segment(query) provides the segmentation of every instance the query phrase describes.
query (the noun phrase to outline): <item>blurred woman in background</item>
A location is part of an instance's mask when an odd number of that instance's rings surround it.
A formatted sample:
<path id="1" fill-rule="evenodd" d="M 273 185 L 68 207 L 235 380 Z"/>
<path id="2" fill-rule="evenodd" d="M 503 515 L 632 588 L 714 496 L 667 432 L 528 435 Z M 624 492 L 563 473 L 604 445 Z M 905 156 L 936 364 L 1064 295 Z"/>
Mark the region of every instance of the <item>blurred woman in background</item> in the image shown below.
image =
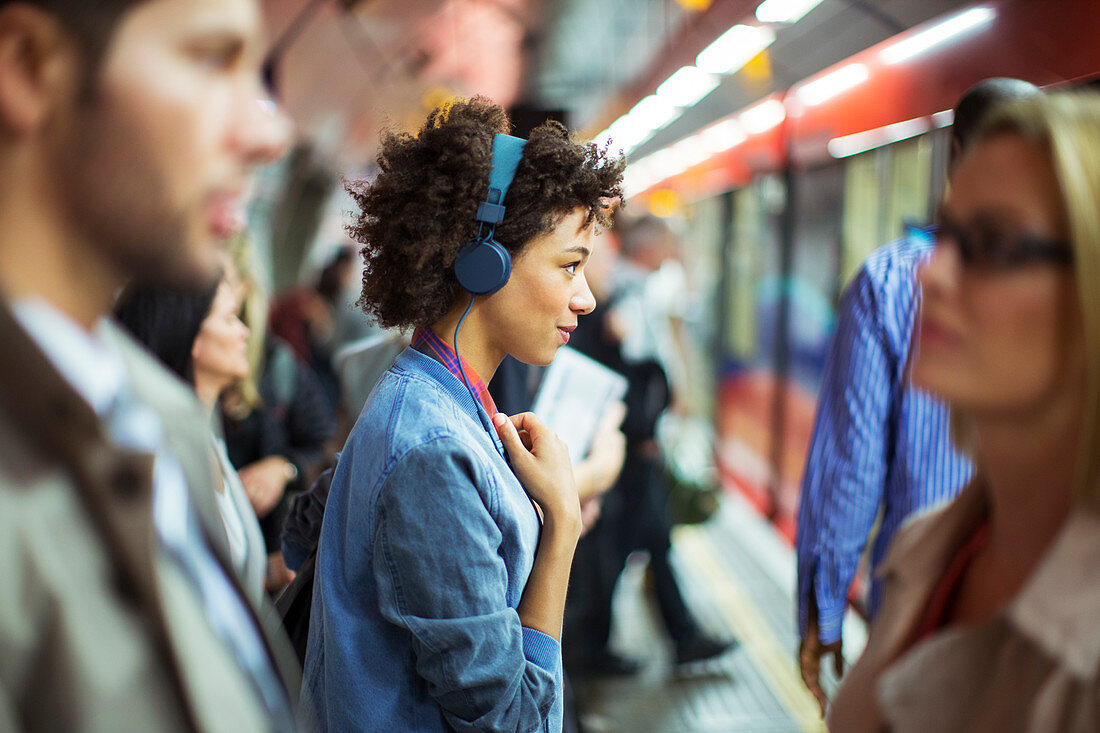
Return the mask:
<path id="1" fill-rule="evenodd" d="M 240 480 L 259 519 L 267 554 L 267 588 L 273 591 L 289 583 L 293 577 L 282 556 L 280 542 L 291 498 L 308 485 L 329 463 L 328 443 L 336 429 L 336 415 L 315 374 L 298 357 L 292 348 L 268 329 L 268 297 L 254 273 L 250 244 L 244 234 L 232 241 L 225 271 L 241 306 L 240 317 L 250 330 L 247 349 L 249 368 L 247 377 L 233 383 L 220 397 L 221 421 L 228 457 L 239 473 Z"/>
<path id="2" fill-rule="evenodd" d="M 837 731 L 1100 731 L 1100 375 L 1100 99 L 1091 95 L 1056 95 L 1017 103 L 993 113 L 957 170 L 938 219 L 936 252 L 919 274 L 923 297 L 913 383 L 946 399 L 955 411 L 955 440 L 972 454 L 977 467 L 975 478 L 953 503 L 910 524 L 895 540 L 880 571 L 885 583 L 885 599 L 863 656 L 847 676 L 829 715 L 830 728 Z"/>
<path id="3" fill-rule="evenodd" d="M 224 440 L 213 432 L 215 410 L 220 395 L 230 386 L 248 375 L 249 367 L 246 350 L 249 330 L 237 317 L 238 305 L 231 287 L 223 279 L 199 293 L 183 293 L 152 289 L 135 289 L 124 293 L 116 307 L 115 318 L 173 372 L 192 385 L 200 402 L 209 410 L 212 428 L 211 439 L 215 446 L 223 483 L 217 499 L 234 565 L 250 598 L 259 604 L 263 594 L 267 559 L 259 522 L 241 482 L 227 455 Z"/>

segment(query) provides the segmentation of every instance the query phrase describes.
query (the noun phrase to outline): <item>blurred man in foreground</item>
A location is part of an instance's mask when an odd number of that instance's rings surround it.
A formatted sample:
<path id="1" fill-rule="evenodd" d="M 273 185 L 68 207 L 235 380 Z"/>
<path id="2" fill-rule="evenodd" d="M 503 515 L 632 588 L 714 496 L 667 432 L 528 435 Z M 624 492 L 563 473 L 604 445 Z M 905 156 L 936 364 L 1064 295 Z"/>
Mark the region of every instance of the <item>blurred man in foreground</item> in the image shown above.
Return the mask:
<path id="1" fill-rule="evenodd" d="M 282 147 L 280 124 L 259 107 L 260 13 L 255 0 L 102 0 L 98 2 L 0 1 L 0 302 L 0 553 L 0 730 L 294 730 L 296 726 L 278 637 L 266 634 L 228 564 L 226 537 L 215 506 L 216 477 L 201 414 L 192 395 L 104 318 L 117 291 L 131 281 L 176 288 L 201 285 L 215 275 L 219 243 L 229 231 L 250 170 Z"/>

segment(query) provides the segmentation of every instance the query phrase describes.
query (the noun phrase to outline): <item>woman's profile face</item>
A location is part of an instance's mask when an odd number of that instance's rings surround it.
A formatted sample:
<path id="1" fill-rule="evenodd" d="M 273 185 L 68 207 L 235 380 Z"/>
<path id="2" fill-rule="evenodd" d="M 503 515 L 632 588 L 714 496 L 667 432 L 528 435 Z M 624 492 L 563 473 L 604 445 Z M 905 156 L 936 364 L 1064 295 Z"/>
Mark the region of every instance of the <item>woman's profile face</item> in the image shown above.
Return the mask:
<path id="1" fill-rule="evenodd" d="M 1066 251 L 1068 234 L 1056 175 L 1047 153 L 1017 135 L 1003 134 L 979 143 L 958 165 L 940 215 L 947 232 L 939 237 L 934 254 L 918 271 L 923 301 L 915 342 L 912 382 L 976 416 L 983 412 L 1023 415 L 1051 404 L 1055 396 L 1079 392 L 1083 398 L 1085 366 L 1082 326 L 1072 266 L 1054 261 L 1056 257 L 1012 257 L 1027 248 L 1049 252 Z"/>
<path id="2" fill-rule="evenodd" d="M 224 379 L 230 382 L 248 375 L 247 341 L 250 330 L 237 317 L 237 301 L 230 286 L 226 281 L 222 281 L 218 288 L 209 313 L 203 322 L 192 348 L 193 367 L 196 376 L 203 375 Z"/>
<path id="3" fill-rule="evenodd" d="M 491 324 L 489 339 L 494 349 L 526 363 L 544 365 L 550 363 L 559 348 L 568 342 L 570 332 L 576 327 L 579 316 L 591 312 L 597 304 L 585 278 L 585 266 L 596 242 L 596 225 L 581 228 L 588 212 L 583 207 L 579 207 L 562 219 L 553 230 L 530 241 L 513 263 L 512 273 L 507 285 L 484 302 L 483 312 Z"/>

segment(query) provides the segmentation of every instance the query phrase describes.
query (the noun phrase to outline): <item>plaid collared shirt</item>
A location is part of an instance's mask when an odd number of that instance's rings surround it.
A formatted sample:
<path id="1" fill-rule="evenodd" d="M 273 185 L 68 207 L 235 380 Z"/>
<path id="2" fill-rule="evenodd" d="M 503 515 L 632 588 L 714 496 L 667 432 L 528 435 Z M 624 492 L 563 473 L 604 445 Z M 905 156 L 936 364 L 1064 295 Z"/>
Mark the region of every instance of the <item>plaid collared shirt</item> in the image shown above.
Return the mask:
<path id="1" fill-rule="evenodd" d="M 461 382 L 465 383 L 459 367 L 459 357 L 454 350 L 429 328 L 425 327 L 418 327 L 414 332 L 412 340 L 412 346 L 423 353 L 428 350 Z M 485 383 L 466 361 L 462 358 L 461 363 L 469 382 L 469 386 L 473 391 L 491 419 L 498 411 Z"/>

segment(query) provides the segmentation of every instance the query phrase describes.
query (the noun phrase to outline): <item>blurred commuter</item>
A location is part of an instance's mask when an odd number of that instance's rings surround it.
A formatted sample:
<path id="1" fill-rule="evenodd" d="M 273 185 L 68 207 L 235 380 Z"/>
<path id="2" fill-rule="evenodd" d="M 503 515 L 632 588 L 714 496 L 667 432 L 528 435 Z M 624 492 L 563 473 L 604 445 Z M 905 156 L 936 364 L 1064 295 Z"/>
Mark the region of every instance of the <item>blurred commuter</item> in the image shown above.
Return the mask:
<path id="1" fill-rule="evenodd" d="M 340 406 L 340 392 L 339 381 L 333 365 L 333 357 L 350 320 L 342 313 L 346 305 L 344 295 L 349 285 L 356 282 L 355 251 L 348 247 L 341 247 L 336 251 L 311 283 L 295 287 L 276 298 L 271 307 L 270 318 L 270 330 L 285 341 L 313 372 L 321 386 L 333 412 Z"/>
<path id="2" fill-rule="evenodd" d="M 216 505 L 214 461 L 201 408 L 191 392 L 106 319 L 116 292 L 128 282 L 195 287 L 213 277 L 217 251 L 250 168 L 279 152 L 285 130 L 259 106 L 260 10 L 252 0 L 106 0 L 92 4 L 38 0 L 0 3 L 0 239 L 0 383 L 0 431 L 0 539 L 7 562 L 0 564 L 0 730 L 268 731 L 294 729 L 280 638 L 266 635 L 233 572 Z"/>
<path id="3" fill-rule="evenodd" d="M 909 516 L 955 496 L 972 474 L 970 463 L 951 443 L 948 408 L 930 395 L 907 385 L 910 347 L 918 305 L 916 270 L 932 253 L 933 243 L 917 232 L 872 252 L 841 297 L 837 323 L 823 375 L 815 427 L 802 480 L 796 547 L 798 558 L 798 618 L 801 640 L 799 659 L 803 679 L 825 712 L 826 698 L 820 682 L 820 660 L 831 653 L 838 677 L 842 672 L 842 629 L 848 593 L 871 531 L 881 514 L 870 559 L 872 569 L 879 566 L 895 533 Z M 967 147 L 981 118 L 999 103 L 1040 94 L 1038 88 L 1022 80 L 994 78 L 978 83 L 961 97 L 955 109 L 950 170 Z M 881 603 L 882 583 L 875 577 L 868 593 L 867 609 L 872 621 Z"/>
<path id="4" fill-rule="evenodd" d="M 250 330 L 248 349 L 249 372 L 245 379 L 236 381 L 222 396 L 220 416 L 228 457 L 239 473 L 240 480 L 259 519 L 267 554 L 267 589 L 276 590 L 294 579 L 282 556 L 281 538 L 291 498 L 324 469 L 329 461 L 327 449 L 336 427 L 336 417 L 317 378 L 288 345 L 267 329 L 268 301 L 254 275 L 247 241 L 238 237 L 232 249 L 234 260 L 227 269 L 227 274 L 238 273 L 232 278 L 243 304 L 242 318 Z"/>
<path id="5" fill-rule="evenodd" d="M 503 109 L 477 97 L 436 109 L 416 135 L 390 134 L 383 136 L 378 177 L 352 190 L 362 210 L 354 229 L 367 262 L 361 302 L 383 327 L 417 327 L 413 342 L 372 393 L 340 456 L 332 481 L 321 532 L 303 695 L 312 697 L 324 729 L 335 730 L 561 731 L 562 719 L 560 633 L 569 569 L 581 523 L 577 493 L 565 444 L 529 413 L 510 418 L 497 412 L 484 386 L 506 354 L 538 365 L 550 362 L 580 317 L 595 306 L 583 272 L 599 224 L 607 224 L 606 198 L 618 195 L 623 164 L 573 140 L 556 122 L 537 127 L 526 142 L 505 136 L 509 123 Z"/>
<path id="6" fill-rule="evenodd" d="M 198 292 L 188 293 L 155 288 L 136 288 L 124 293 L 115 309 L 116 320 L 178 377 L 191 385 L 205 410 L 208 424 L 213 425 L 218 398 L 229 387 L 248 374 L 247 345 L 248 329 L 237 317 L 237 303 L 230 285 L 223 280 Z M 208 429 L 217 457 L 217 465 L 222 481 L 216 488 L 217 502 L 234 566 L 251 598 L 258 604 L 262 598 L 267 564 L 264 544 L 256 514 L 235 469 L 229 461 L 224 440 Z"/>
<path id="7" fill-rule="evenodd" d="M 689 370 L 684 318 L 688 296 L 686 276 L 680 257 L 678 238 L 666 222 L 656 216 L 646 215 L 639 218 L 622 222 L 621 251 L 614 269 L 610 274 L 614 305 L 609 327 L 618 333 L 620 340 L 619 349 L 626 362 L 636 364 L 655 362 L 664 371 L 671 390 L 670 398 L 674 409 L 681 413 L 688 413 Z"/>
<path id="8" fill-rule="evenodd" d="M 629 555 L 636 550 L 648 551 L 661 618 L 674 643 L 676 663 L 687 664 L 717 657 L 733 646 L 733 642 L 715 639 L 703 632 L 687 607 L 671 564 L 671 529 L 667 508 L 668 493 L 655 436 L 658 419 L 671 402 L 671 391 L 662 360 L 675 358 L 657 354 L 672 349 L 670 315 L 663 300 L 646 298 L 647 278 L 658 271 L 676 243 L 669 228 L 659 219 L 647 217 L 624 226 L 619 235 L 623 254 L 609 270 L 605 287 L 610 292 L 606 306 L 580 325 L 574 344 L 577 349 L 627 377 L 626 414 L 621 428 L 626 438 L 626 455 L 621 475 L 602 501 L 600 518 L 578 547 L 567 624 L 567 656 L 571 671 L 580 674 L 634 674 L 641 664 L 609 650 L 614 590 Z"/>
<path id="9" fill-rule="evenodd" d="M 954 411 L 953 436 L 973 457 L 976 475 L 952 503 L 909 524 L 898 534 L 881 568 L 886 593 L 865 651 L 837 694 L 828 722 L 836 731 L 1096 731 L 1100 722 L 1100 443 L 1100 97 L 1053 95 L 1018 102 L 993 113 L 959 163 L 937 219 L 935 252 L 918 274 L 923 295 L 912 381 L 947 401 Z"/>

